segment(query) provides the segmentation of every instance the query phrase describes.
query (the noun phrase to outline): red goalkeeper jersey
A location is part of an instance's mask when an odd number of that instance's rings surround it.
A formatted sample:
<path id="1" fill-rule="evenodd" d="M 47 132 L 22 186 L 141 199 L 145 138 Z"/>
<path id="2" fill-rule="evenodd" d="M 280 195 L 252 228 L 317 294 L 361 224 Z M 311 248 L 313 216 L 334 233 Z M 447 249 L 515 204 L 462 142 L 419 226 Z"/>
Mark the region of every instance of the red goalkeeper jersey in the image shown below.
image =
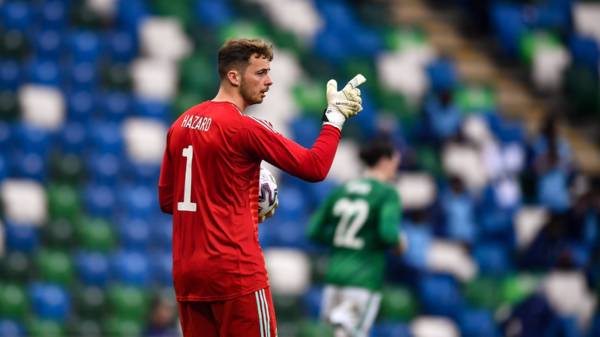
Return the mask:
<path id="1" fill-rule="evenodd" d="M 311 149 L 305 148 L 274 131 L 269 123 L 243 114 L 232 103 L 208 101 L 193 107 L 180 116 L 169 129 L 159 182 L 159 197 L 161 210 L 173 214 L 173 273 L 176 296 L 179 301 L 207 301 L 231 299 L 269 286 L 263 254 L 258 241 L 258 188 L 260 164 L 263 159 L 291 174 L 308 181 L 319 181 L 325 178 L 331 166 L 340 137 L 340 130 L 331 126 L 323 126 L 319 136 Z"/>

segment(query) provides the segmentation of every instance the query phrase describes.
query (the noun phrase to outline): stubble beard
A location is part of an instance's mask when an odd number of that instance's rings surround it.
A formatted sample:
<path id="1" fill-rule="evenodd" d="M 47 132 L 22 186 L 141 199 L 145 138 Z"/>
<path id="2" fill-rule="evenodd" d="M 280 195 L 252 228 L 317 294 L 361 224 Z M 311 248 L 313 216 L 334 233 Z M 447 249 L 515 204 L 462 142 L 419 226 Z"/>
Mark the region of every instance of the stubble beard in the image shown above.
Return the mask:
<path id="1" fill-rule="evenodd" d="M 251 92 L 247 86 L 242 82 L 240 86 L 240 93 L 245 102 L 247 102 L 249 106 L 250 105 L 258 104 L 262 103 L 263 99 L 261 95 L 257 97 L 253 96 Z"/>

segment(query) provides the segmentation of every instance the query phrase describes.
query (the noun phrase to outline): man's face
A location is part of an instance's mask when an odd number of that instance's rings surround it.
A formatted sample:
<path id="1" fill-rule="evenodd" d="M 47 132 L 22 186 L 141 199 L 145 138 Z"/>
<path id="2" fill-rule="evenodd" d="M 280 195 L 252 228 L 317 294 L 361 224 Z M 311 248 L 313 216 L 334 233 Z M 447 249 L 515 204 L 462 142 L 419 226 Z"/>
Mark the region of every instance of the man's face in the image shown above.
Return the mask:
<path id="1" fill-rule="evenodd" d="M 388 181 L 389 181 L 395 178 L 397 173 L 398 168 L 401 161 L 401 156 L 399 152 L 395 152 L 392 156 L 392 157 L 385 159 L 384 165 L 385 174 Z"/>
<path id="2" fill-rule="evenodd" d="M 243 98 L 246 102 L 249 105 L 262 103 L 267 91 L 272 84 L 273 83 L 269 75 L 270 67 L 270 61 L 266 58 L 253 55 L 250 59 L 248 65 L 242 74 L 240 84 L 240 92 Z"/>

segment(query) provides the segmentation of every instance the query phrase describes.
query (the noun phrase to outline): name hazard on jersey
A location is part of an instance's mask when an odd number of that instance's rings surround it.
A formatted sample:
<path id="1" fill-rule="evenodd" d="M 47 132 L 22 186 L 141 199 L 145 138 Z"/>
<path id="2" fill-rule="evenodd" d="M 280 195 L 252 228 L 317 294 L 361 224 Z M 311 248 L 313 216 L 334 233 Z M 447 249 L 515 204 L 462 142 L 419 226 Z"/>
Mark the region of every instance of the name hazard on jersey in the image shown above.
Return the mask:
<path id="1" fill-rule="evenodd" d="M 186 115 L 182 121 L 181 127 L 183 127 L 205 132 L 209 130 L 212 122 L 212 118 L 202 116 L 194 115 Z"/>

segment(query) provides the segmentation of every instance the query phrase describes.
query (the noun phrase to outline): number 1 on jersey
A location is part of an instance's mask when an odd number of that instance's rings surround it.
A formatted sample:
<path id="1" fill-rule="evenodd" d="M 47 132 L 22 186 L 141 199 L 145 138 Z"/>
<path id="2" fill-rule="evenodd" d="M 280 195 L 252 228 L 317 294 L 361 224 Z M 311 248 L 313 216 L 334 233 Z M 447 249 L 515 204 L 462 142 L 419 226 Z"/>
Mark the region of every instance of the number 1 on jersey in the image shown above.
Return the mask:
<path id="1" fill-rule="evenodd" d="M 183 149 L 182 154 L 186 159 L 186 165 L 184 183 L 184 199 L 182 202 L 178 202 L 177 207 L 178 211 L 186 211 L 195 212 L 197 208 L 197 204 L 191 202 L 191 195 L 192 173 L 192 169 L 193 149 L 192 144 Z"/>

